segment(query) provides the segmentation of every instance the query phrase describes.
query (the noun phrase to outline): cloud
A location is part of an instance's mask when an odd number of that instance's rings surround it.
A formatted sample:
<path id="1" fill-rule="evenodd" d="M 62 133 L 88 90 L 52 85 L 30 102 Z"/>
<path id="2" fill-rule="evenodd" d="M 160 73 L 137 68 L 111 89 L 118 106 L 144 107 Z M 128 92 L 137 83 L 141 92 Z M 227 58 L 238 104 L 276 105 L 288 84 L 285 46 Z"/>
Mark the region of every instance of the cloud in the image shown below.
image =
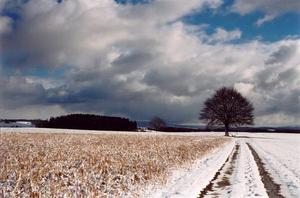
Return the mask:
<path id="1" fill-rule="evenodd" d="M 262 18 L 258 19 L 256 23 L 257 26 L 261 26 L 262 24 L 272 20 L 277 17 L 275 16 L 277 15 L 272 14 L 270 15 L 268 14 L 266 15 Z"/>
<path id="2" fill-rule="evenodd" d="M 11 19 L 8 17 L 0 17 L 0 35 L 2 34 L 6 34 L 10 32 L 12 28 L 11 27 Z"/>
<path id="3" fill-rule="evenodd" d="M 212 42 L 225 42 L 235 40 L 241 38 L 242 34 L 243 33 L 239 30 L 238 29 L 230 31 L 226 31 L 226 30 L 222 28 L 218 28 L 214 31 L 216 32 L 210 36 L 209 41 Z"/>
<path id="4" fill-rule="evenodd" d="M 279 63 L 285 63 L 287 62 L 297 54 L 298 49 L 297 49 L 298 47 L 296 43 L 287 43 L 287 45 L 284 45 L 280 46 L 278 50 L 272 53 L 268 60 L 266 62 L 267 65 L 270 65 Z"/>
<path id="5" fill-rule="evenodd" d="M 240 0 L 236 0 L 233 5 L 232 8 L 233 11 L 243 15 L 249 14 L 249 13 L 257 11 L 263 12 L 265 15 L 264 17 L 259 19 L 256 23 L 257 26 L 259 26 L 266 22 L 273 20 L 275 18 L 280 15 L 290 12 L 294 12 L 299 13 L 300 11 L 300 5 L 298 0 L 262 0 L 258 1 Z"/>
<path id="6" fill-rule="evenodd" d="M 296 107 L 297 97 L 299 90 L 299 39 L 292 38 L 272 43 L 266 43 L 254 40 L 246 43 L 234 44 L 230 41 L 241 38 L 241 30 L 227 30 L 217 27 L 212 35 L 208 35 L 203 29 L 183 23 L 180 18 L 189 13 L 209 7 L 216 8 L 221 5 L 221 1 L 185 1 L 181 0 L 171 1 L 155 1 L 144 4 L 119 4 L 110 0 L 99 1 L 83 0 L 58 2 L 46 0 L 33 0 L 21 5 L 22 20 L 16 23 L 16 27 L 8 34 L 2 35 L 0 52 L 2 61 L 0 75 L 1 83 L 7 86 L 1 90 L 0 114 L 4 116 L 9 115 L 18 115 L 35 117 L 34 110 L 47 109 L 50 115 L 74 112 L 85 112 L 129 116 L 134 119 L 149 119 L 155 115 L 161 116 L 169 121 L 184 122 L 196 121 L 203 102 L 207 98 L 220 86 L 234 86 L 251 100 L 256 108 L 257 123 L 261 123 L 260 116 L 283 115 L 294 122 L 299 121 L 300 117 Z M 280 118 L 273 121 L 280 122 Z M 57 70 L 62 72 L 57 74 Z"/>
<path id="7" fill-rule="evenodd" d="M 0 90 L 0 108 L 3 109 L 7 109 L 14 110 L 23 106 L 25 106 L 35 104 L 42 104 L 44 100 L 43 99 L 46 93 L 42 86 L 38 84 L 28 83 L 24 77 L 16 76 L 6 77 L 1 75 L 1 77 L 0 81 L 2 85 L 6 85 Z"/>
<path id="8" fill-rule="evenodd" d="M 250 93 L 251 94 L 252 91 L 253 93 L 254 85 L 250 83 L 246 83 L 240 82 L 239 83 L 235 83 L 234 86 L 234 88 L 245 96 L 247 97 Z"/>

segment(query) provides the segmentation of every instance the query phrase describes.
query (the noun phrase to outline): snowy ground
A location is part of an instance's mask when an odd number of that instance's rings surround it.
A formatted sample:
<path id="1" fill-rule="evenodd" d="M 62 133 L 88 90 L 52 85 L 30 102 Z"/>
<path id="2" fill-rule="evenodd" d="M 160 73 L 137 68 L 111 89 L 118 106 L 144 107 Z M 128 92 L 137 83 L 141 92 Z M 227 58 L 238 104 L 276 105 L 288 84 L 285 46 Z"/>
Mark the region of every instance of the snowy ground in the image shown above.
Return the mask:
<path id="1" fill-rule="evenodd" d="M 153 193 L 151 197 L 240 197 L 300 197 L 300 134 L 260 133 L 238 133 L 233 142 L 224 148 L 214 152 L 194 164 L 192 168 L 184 170 L 184 169 L 175 171 L 173 180 L 171 180 L 167 186 L 158 189 Z M 256 161 L 252 152 L 249 147 L 254 149 L 261 161 Z M 276 186 L 279 188 L 277 193 Z M 260 172 L 258 166 L 260 166 Z"/>
<path id="2" fill-rule="evenodd" d="M 248 141 L 254 148 L 262 159 L 266 166 L 267 171 L 268 171 L 276 183 L 280 184 L 281 190 L 281 194 L 285 197 L 300 197 L 300 134 L 259 134 L 255 135 L 253 133 Z"/>
<path id="3" fill-rule="evenodd" d="M 186 169 L 174 171 L 173 177 L 170 180 L 167 187 L 163 188 L 151 189 L 151 192 L 146 195 L 146 197 L 189 197 L 196 197 L 199 195 L 200 189 L 204 188 L 214 176 L 218 169 L 225 161 L 227 157 L 230 153 L 234 145 L 234 142 L 232 142 L 220 150 L 218 150 L 194 163 L 193 167 Z"/>
<path id="4" fill-rule="evenodd" d="M 147 189 L 141 192 L 141 197 L 168 197 L 267 197 L 300 197 L 300 134 L 268 133 L 236 133 L 232 141 L 222 148 L 214 151 L 197 160 L 190 166 L 180 169 L 174 170 L 164 186 L 154 185 L 149 185 Z M 21 128 L 19 132 L 29 132 L 58 133 L 63 131 L 50 129 L 43 130 L 37 129 L 29 129 L 25 131 Z M 220 136 L 224 134 L 220 133 L 167 133 L 169 135 L 205 135 Z M 68 133 L 77 133 L 75 134 L 87 133 L 87 131 L 69 130 Z M 88 133 L 96 134 L 111 133 L 111 132 L 88 131 Z M 1 132 L 9 132 L 9 129 L 2 129 Z M 166 133 L 151 133 L 157 135 Z M 139 133 L 142 134 L 152 134 L 150 133 Z M 17 129 L 12 129 L 15 133 Z"/>

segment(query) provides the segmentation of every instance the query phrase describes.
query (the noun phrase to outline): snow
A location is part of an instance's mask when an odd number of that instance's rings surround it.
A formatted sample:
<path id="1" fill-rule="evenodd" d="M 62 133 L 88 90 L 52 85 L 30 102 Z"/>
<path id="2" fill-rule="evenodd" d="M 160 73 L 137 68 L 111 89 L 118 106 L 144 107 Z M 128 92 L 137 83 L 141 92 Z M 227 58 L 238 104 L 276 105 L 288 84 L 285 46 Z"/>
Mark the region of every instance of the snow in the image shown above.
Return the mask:
<path id="1" fill-rule="evenodd" d="M 166 178 L 166 184 L 162 186 L 154 184 L 149 185 L 142 193 L 143 197 L 182 197 L 186 198 L 193 197 L 198 197 L 201 191 L 211 182 L 215 184 L 221 180 L 223 176 L 227 176 L 230 182 L 230 186 L 221 187 L 216 185 L 212 189 L 212 194 L 208 194 L 204 197 L 215 197 L 214 192 L 221 197 L 268 197 L 267 193 L 259 172 L 258 167 L 250 150 L 246 143 L 249 143 L 258 154 L 263 163 L 265 168 L 275 183 L 280 185 L 280 193 L 285 197 L 300 197 L 300 134 L 278 133 L 266 132 L 268 133 L 234 133 L 239 138 L 232 138 L 232 141 L 223 147 L 209 153 L 189 166 L 180 169 L 174 170 L 169 178 Z M 125 132 L 99 131 L 69 130 L 28 128 L 18 129 L 1 128 L 1 132 L 5 132 L 42 133 L 65 133 L 88 134 L 123 133 Z M 132 134 L 175 135 L 205 135 L 220 136 L 224 133 L 214 133 L 210 132 L 204 133 L 173 133 L 151 132 L 126 132 L 128 134 Z M 226 162 L 227 158 L 232 155 L 235 145 L 239 145 L 236 161 Z M 223 167 L 216 181 L 212 181 L 216 173 L 222 167 Z M 226 170 L 231 167 L 233 171 L 230 175 L 226 175 Z"/>
<path id="2" fill-rule="evenodd" d="M 275 182 L 281 185 L 281 192 L 284 197 L 300 197 L 300 134 L 265 134 L 251 134 L 248 136 L 252 137 L 249 141 L 253 145 L 255 149 L 261 157 L 271 175 L 274 179 Z"/>
<path id="3" fill-rule="evenodd" d="M 227 194 L 230 194 L 231 197 L 267 197 L 267 194 L 259 174 L 258 168 L 251 153 L 251 152 L 248 147 L 243 140 L 240 140 L 236 142 L 240 145 L 240 153 L 237 162 L 236 166 L 235 173 L 231 179 L 232 186 L 231 187 Z M 226 193 L 225 195 L 221 197 L 226 197 Z"/>
<path id="4" fill-rule="evenodd" d="M 169 197 L 196 197 L 200 194 L 200 189 L 204 188 L 214 176 L 222 164 L 224 164 L 234 145 L 233 141 L 227 145 L 223 148 L 221 148 L 213 152 L 201 159 L 194 163 L 191 167 L 187 169 L 187 168 L 175 171 L 174 172 L 172 177 L 166 186 L 161 187 L 163 188 L 151 189 L 150 193 L 144 196 L 148 198 L 151 193 L 151 197 L 157 198 L 162 197 L 168 198 Z"/>
<path id="5" fill-rule="evenodd" d="M 185 169 L 174 171 L 172 178 L 169 179 L 167 185 L 159 187 L 152 192 L 150 196 L 145 195 L 145 197 L 197 197 L 200 193 L 212 179 L 215 174 L 221 167 L 231 152 L 235 144 L 241 145 L 236 162 L 232 164 L 234 167 L 233 172 L 229 177 L 231 185 L 223 188 L 213 188 L 213 193 L 205 195 L 205 197 L 216 197 L 216 193 L 220 197 L 268 197 L 267 192 L 262 181 L 257 165 L 249 148 L 245 143 L 249 143 L 257 152 L 262 160 L 266 165 L 266 170 L 269 172 L 275 183 L 279 184 L 281 189 L 281 194 L 285 197 L 300 197 L 300 191 L 300 134 L 268 133 L 236 133 L 240 138 L 233 139 L 235 140 L 223 148 L 212 153 L 199 160 L 189 169 Z M 218 183 L 225 174 L 226 170 L 230 165 L 225 163 L 224 170 L 220 172 L 220 177 L 214 183 Z"/>
<path id="6" fill-rule="evenodd" d="M 214 186 L 219 183 L 233 164 L 234 168 L 233 174 L 228 176 L 231 184 L 232 185 L 220 188 L 214 187 L 212 192 L 208 193 L 205 197 L 222 197 L 268 197 L 260 176 L 258 170 L 257 166 L 251 153 L 248 147 L 243 140 L 239 140 L 235 143 L 241 146 L 238 152 L 237 162 L 232 164 L 227 162 L 220 172 L 220 175 L 217 180 L 213 182 Z M 199 161 L 199 165 L 190 170 L 193 170 L 184 174 L 186 175 L 179 178 L 179 181 L 173 181 L 175 184 L 160 191 L 159 195 L 150 197 L 197 197 L 213 177 L 214 175 L 219 169 L 225 162 L 228 155 L 232 158 L 234 142 L 231 143 L 231 144 Z M 203 161 L 207 161 L 210 163 L 203 163 Z"/>

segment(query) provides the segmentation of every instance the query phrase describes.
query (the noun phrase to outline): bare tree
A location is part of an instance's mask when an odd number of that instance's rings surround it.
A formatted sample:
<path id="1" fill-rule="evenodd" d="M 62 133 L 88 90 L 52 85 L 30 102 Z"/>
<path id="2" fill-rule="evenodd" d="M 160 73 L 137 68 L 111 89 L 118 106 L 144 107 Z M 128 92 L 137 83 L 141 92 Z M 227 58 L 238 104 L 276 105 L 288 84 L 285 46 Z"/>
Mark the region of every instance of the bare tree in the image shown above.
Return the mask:
<path id="1" fill-rule="evenodd" d="M 215 92 L 213 96 L 205 101 L 203 109 L 201 110 L 199 119 L 207 122 L 208 126 L 217 126 L 223 125 L 225 129 L 225 136 L 229 136 L 229 130 L 231 126 L 235 126 L 235 127 L 247 124 L 252 126 L 254 117 L 253 112 L 254 109 L 252 104 L 249 101 L 233 88 L 223 87 Z"/>
<path id="2" fill-rule="evenodd" d="M 153 117 L 155 118 L 152 118 L 149 124 L 152 129 L 158 130 L 166 126 L 166 124 L 163 119 L 162 119 L 158 117 Z"/>

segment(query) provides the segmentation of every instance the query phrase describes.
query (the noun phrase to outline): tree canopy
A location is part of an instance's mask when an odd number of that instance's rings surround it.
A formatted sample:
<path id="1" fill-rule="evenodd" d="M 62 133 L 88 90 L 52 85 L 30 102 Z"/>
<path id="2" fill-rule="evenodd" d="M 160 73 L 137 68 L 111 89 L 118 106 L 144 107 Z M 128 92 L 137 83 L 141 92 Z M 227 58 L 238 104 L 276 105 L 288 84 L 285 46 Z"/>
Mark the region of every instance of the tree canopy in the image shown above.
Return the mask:
<path id="1" fill-rule="evenodd" d="M 244 97 L 237 91 L 233 88 L 223 87 L 221 89 L 217 90 L 213 96 L 209 98 L 205 101 L 204 106 L 200 113 L 199 119 L 207 122 L 208 126 L 218 126 L 222 125 L 225 129 L 225 135 L 228 136 L 230 127 L 234 126 L 247 125 L 252 125 L 254 118 L 253 111 L 254 109 L 252 104 Z"/>

